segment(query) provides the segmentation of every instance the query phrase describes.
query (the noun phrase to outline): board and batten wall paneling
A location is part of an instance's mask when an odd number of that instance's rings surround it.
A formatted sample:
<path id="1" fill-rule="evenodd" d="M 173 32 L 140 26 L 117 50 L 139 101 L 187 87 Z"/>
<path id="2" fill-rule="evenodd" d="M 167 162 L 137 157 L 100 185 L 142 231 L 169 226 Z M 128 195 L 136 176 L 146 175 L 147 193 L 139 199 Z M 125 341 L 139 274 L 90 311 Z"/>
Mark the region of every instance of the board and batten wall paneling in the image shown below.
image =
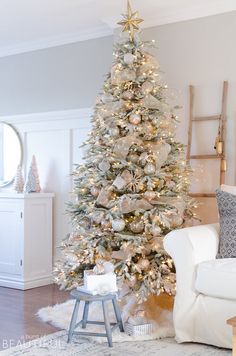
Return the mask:
<path id="1" fill-rule="evenodd" d="M 53 225 L 54 259 L 57 259 L 59 252 L 58 247 L 70 230 L 70 222 L 69 217 L 66 213 L 66 205 L 71 198 L 70 192 L 72 191 L 73 183 L 71 175 L 74 168 L 74 164 L 82 163 L 83 149 L 80 147 L 86 139 L 91 127 L 90 119 L 91 111 L 87 109 L 72 110 L 28 115 L 23 115 L 7 118 L 6 121 L 10 122 L 16 127 L 22 137 L 24 148 L 24 175 L 26 179 L 33 153 L 36 157 L 41 187 L 43 192 L 51 192 L 55 193 L 54 204 Z"/>

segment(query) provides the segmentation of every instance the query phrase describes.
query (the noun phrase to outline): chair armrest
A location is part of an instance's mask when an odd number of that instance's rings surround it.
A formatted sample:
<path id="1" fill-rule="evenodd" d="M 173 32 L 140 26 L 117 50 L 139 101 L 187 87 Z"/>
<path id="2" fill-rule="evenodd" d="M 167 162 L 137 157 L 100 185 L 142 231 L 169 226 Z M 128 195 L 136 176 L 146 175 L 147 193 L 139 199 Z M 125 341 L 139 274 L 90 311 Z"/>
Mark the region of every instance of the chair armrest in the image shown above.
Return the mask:
<path id="1" fill-rule="evenodd" d="M 196 265 L 203 261 L 215 259 L 218 250 L 219 238 L 219 224 L 211 224 L 209 225 L 203 225 L 185 228 L 183 229 L 175 230 L 166 235 L 164 242 L 164 247 L 167 252 L 173 259 L 176 269 L 177 293 L 178 296 L 188 293 L 190 298 L 196 294 L 194 286 L 196 270 Z"/>
<path id="2" fill-rule="evenodd" d="M 174 261 L 179 258 L 184 262 L 183 256 L 190 253 L 194 257 L 192 261 L 193 264 L 197 264 L 203 261 L 208 260 L 215 259 L 218 251 L 219 237 L 219 224 L 211 224 L 207 225 L 203 225 L 190 227 L 173 231 L 166 235 L 164 242 L 164 246 L 167 252 L 170 254 Z"/>

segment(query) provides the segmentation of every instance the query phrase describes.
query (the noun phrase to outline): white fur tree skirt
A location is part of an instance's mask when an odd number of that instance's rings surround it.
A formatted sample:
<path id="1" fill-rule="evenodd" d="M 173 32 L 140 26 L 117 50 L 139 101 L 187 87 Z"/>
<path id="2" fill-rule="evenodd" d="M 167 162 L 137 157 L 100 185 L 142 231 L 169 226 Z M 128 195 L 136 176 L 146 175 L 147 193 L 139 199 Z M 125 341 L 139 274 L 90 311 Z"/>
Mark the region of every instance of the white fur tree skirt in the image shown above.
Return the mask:
<path id="1" fill-rule="evenodd" d="M 158 324 L 156 322 L 153 326 L 153 333 L 149 335 L 137 336 L 130 336 L 125 333 L 121 333 L 117 329 L 113 334 L 113 342 L 141 341 L 147 340 L 151 340 L 169 337 L 173 337 L 174 333 L 172 319 L 172 312 L 166 311 L 162 311 L 160 315 L 160 320 Z M 43 322 L 47 322 L 53 325 L 58 328 L 68 330 L 75 302 L 74 300 L 70 300 L 62 304 L 58 304 L 52 307 L 48 307 L 40 309 L 37 314 Z M 90 305 L 89 315 L 88 320 L 103 321 L 103 316 L 101 304 L 95 302 Z M 101 332 L 105 331 L 103 326 L 88 325 L 87 327 L 89 331 Z M 109 314 L 111 323 L 115 321 L 114 316 L 114 312 L 111 304 L 108 306 L 110 307 Z M 83 302 L 80 306 L 78 320 L 82 320 Z M 93 338 L 89 338 L 95 340 L 98 342 L 106 342 L 106 338 L 98 338 L 100 337 Z M 86 331 L 83 328 L 82 331 Z M 81 330 L 79 328 L 76 330 Z"/>

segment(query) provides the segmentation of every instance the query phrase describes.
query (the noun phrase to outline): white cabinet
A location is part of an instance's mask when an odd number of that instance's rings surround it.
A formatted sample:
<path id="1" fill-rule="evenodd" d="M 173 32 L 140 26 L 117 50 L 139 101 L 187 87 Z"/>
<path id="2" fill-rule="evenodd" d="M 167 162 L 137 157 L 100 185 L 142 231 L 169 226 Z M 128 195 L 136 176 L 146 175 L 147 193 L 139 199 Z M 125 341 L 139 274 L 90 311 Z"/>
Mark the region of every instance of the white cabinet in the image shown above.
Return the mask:
<path id="1" fill-rule="evenodd" d="M 45 285 L 52 283 L 52 208 L 53 194 L 49 193 L 34 193 L 26 194 L 0 193 L 0 286 L 10 287 L 23 290 Z"/>

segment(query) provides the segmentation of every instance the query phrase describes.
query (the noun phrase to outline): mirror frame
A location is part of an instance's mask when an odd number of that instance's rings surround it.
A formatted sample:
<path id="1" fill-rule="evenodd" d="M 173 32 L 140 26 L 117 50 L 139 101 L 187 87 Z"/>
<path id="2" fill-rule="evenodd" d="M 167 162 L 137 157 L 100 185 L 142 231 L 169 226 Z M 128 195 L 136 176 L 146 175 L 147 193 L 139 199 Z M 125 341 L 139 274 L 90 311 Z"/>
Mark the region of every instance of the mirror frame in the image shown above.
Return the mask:
<path id="1" fill-rule="evenodd" d="M 17 137 L 19 141 L 20 147 L 20 152 L 21 158 L 19 163 L 17 164 L 21 166 L 22 166 L 23 160 L 23 143 L 20 135 L 16 128 L 11 124 L 7 122 L 3 121 L 0 121 L 0 124 L 5 124 L 12 128 L 14 132 L 15 132 Z M 6 187 L 7 186 L 13 183 L 13 182 L 15 178 L 15 175 L 11 180 L 5 183 L 0 184 L 0 188 Z M 16 168 L 17 170 L 17 167 Z"/>

